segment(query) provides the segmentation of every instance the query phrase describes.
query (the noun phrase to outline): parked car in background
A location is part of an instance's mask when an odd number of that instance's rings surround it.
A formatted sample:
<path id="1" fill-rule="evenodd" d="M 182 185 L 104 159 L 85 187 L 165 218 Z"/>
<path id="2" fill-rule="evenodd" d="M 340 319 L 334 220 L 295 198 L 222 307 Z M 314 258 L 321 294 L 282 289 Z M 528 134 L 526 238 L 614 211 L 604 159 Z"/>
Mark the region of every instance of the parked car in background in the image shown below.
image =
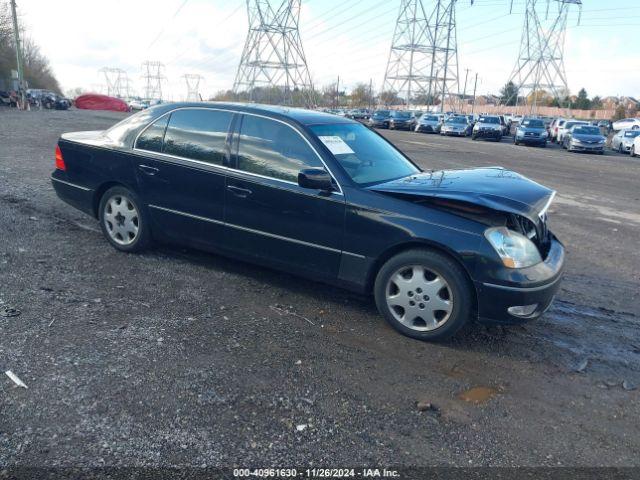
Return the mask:
<path id="1" fill-rule="evenodd" d="M 389 128 L 389 124 L 391 117 L 391 110 L 376 110 L 370 118 L 369 121 L 369 126 L 376 128 Z"/>
<path id="2" fill-rule="evenodd" d="M 640 136 L 636 136 L 638 137 L 635 137 L 632 146 L 631 144 L 630 154 L 632 158 L 638 156 L 640 156 Z"/>
<path id="3" fill-rule="evenodd" d="M 498 116 L 481 115 L 472 130 L 472 140 L 481 139 L 492 139 L 497 142 L 501 141 L 503 128 Z"/>
<path id="4" fill-rule="evenodd" d="M 500 119 L 500 123 L 502 127 L 502 132 L 503 136 L 506 135 L 508 135 L 510 131 L 510 128 L 505 119 L 503 115 L 499 115 L 498 118 Z"/>
<path id="5" fill-rule="evenodd" d="M 5 91 L 0 91 L 0 106 L 5 106 L 9 107 L 12 103 L 10 93 Z"/>
<path id="6" fill-rule="evenodd" d="M 600 133 L 600 129 L 596 126 L 588 125 L 583 122 L 571 126 L 569 130 L 564 133 L 562 147 L 571 152 L 585 152 L 603 154 L 606 138 Z"/>
<path id="7" fill-rule="evenodd" d="M 142 98 L 134 98 L 129 101 L 128 104 L 132 111 L 133 110 L 143 110 L 147 108 L 149 108 L 149 102 L 141 99 Z"/>
<path id="8" fill-rule="evenodd" d="M 96 218 L 107 242 L 116 250 L 128 253 L 143 251 L 155 240 L 169 240 L 298 274 L 373 296 L 381 315 L 400 333 L 423 341 L 449 338 L 470 321 L 521 323 L 538 318 L 548 309 L 560 287 L 565 256 L 564 247 L 549 230 L 547 214 L 556 192 L 516 173 L 498 167 L 425 172 L 387 140 L 356 121 L 322 113 L 282 107 L 199 102 L 166 104 L 134 114 L 107 131 L 62 134 L 55 149 L 54 190 L 62 200 Z"/>
<path id="9" fill-rule="evenodd" d="M 356 120 L 365 120 L 369 118 L 370 116 L 370 112 L 366 109 L 353 109 L 348 112 L 346 116 L 349 118 Z"/>
<path id="10" fill-rule="evenodd" d="M 572 120 L 566 120 L 563 124 L 559 126 L 557 140 L 559 144 L 563 145 L 565 135 L 575 126 L 583 125 L 588 126 L 589 122 L 584 121 Z"/>
<path id="11" fill-rule="evenodd" d="M 640 129 L 635 130 L 631 129 L 629 130 L 621 130 L 612 137 L 611 144 L 611 148 L 616 151 L 620 153 L 629 153 L 633 144 L 635 138 L 640 135 Z"/>
<path id="12" fill-rule="evenodd" d="M 616 131 L 627 129 L 640 129 L 640 118 L 627 118 L 613 122 L 612 127 L 613 130 Z"/>
<path id="13" fill-rule="evenodd" d="M 442 115 L 425 113 L 419 119 L 415 128 L 415 132 L 430 133 L 440 133 L 443 122 L 443 118 Z"/>
<path id="14" fill-rule="evenodd" d="M 542 119 L 533 119 L 525 118 L 517 128 L 514 137 L 514 144 L 518 145 L 522 144 L 527 145 L 537 145 L 543 147 L 547 147 L 548 132 Z"/>
<path id="15" fill-rule="evenodd" d="M 446 136 L 466 136 L 470 135 L 473 127 L 469 122 L 467 117 L 462 115 L 454 116 L 447 119 L 444 123 L 441 128 L 440 134 Z"/>
<path id="16" fill-rule="evenodd" d="M 549 130 L 549 140 L 553 143 L 558 142 L 558 138 L 559 130 L 564 124 L 567 120 L 563 118 L 559 117 L 553 120 L 550 125 Z"/>
<path id="17" fill-rule="evenodd" d="M 395 111 L 391 111 L 388 128 L 392 130 L 407 130 L 411 131 L 414 130 L 417 122 L 415 116 L 411 112 L 407 111 L 393 110 Z"/>

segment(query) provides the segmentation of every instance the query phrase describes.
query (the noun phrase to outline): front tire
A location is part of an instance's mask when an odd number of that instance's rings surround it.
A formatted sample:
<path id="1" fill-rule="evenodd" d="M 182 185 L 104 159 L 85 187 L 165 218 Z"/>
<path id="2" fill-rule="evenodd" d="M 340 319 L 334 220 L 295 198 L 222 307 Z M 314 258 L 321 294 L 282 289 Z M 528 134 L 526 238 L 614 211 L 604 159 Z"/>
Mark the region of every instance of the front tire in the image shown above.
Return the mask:
<path id="1" fill-rule="evenodd" d="M 99 205 L 99 221 L 103 233 L 111 245 L 118 250 L 125 252 L 139 252 L 145 250 L 151 244 L 151 234 L 148 216 L 136 194 L 121 186 L 115 186 L 106 191 L 101 198 Z"/>
<path id="2" fill-rule="evenodd" d="M 426 341 L 438 341 L 448 339 L 461 329 L 469 320 L 472 308 L 473 298 L 472 288 L 462 267 L 448 256 L 432 250 L 413 249 L 403 252 L 389 259 L 382 267 L 377 275 L 374 287 L 375 300 L 379 311 L 390 325 L 402 334 L 415 339 Z"/>

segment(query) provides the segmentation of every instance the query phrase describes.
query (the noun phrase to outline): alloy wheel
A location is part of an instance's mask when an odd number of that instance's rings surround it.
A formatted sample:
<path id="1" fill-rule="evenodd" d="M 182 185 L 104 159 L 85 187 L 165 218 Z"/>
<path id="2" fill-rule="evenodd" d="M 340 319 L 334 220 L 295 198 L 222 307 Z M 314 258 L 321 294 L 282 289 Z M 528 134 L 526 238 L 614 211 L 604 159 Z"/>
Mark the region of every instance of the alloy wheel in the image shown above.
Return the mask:
<path id="1" fill-rule="evenodd" d="M 453 299 L 452 290 L 444 278 L 438 273 L 420 265 L 413 265 L 400 268 L 388 279 L 385 298 L 390 311 L 395 318 L 406 327 L 419 332 L 432 331 L 444 325 L 449 319 L 453 310 Z"/>

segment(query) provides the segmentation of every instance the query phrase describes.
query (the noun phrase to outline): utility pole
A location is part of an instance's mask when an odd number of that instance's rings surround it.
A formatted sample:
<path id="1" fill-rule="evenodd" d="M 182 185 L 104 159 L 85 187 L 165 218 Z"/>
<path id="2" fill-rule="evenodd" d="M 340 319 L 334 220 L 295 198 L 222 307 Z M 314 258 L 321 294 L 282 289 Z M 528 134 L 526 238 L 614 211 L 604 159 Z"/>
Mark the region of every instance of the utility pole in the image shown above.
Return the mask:
<path id="1" fill-rule="evenodd" d="M 24 70 L 22 48 L 20 38 L 18 21 L 15 0 L 11 0 L 10 3 L 12 12 L 12 16 L 16 49 L 16 56 L 18 76 L 18 90 L 20 101 L 20 108 L 24 109 L 26 101 L 25 94 L 26 87 L 24 77 Z"/>
<path id="2" fill-rule="evenodd" d="M 313 87 L 299 31 L 299 23 L 301 0 L 246 0 L 249 20 L 249 29 L 239 66 L 236 75 L 233 89 L 236 94 L 247 92 L 251 100 L 255 90 L 262 87 L 269 89 L 274 87 L 282 91 L 285 104 L 293 104 L 293 91 L 301 91 L 307 104 L 313 105 Z"/>
<path id="3" fill-rule="evenodd" d="M 568 87 L 564 62 L 564 47 L 569 9 L 573 5 L 577 5 L 581 14 L 582 0 L 526 0 L 525 11 L 525 18 L 522 32 L 520 49 L 517 61 L 509 80 L 516 86 L 516 96 L 521 93 L 526 100 L 533 93 L 533 99 L 530 111 L 531 115 L 536 113 L 539 91 L 543 90 L 552 95 L 559 103 L 564 96 L 568 94 Z M 550 7 L 554 3 L 557 7 L 557 13 L 550 17 Z M 505 99 L 505 103 L 509 103 L 513 97 Z M 545 11 L 541 11 L 540 5 L 546 6 Z"/>
<path id="4" fill-rule="evenodd" d="M 143 74 L 142 78 L 145 80 L 145 100 L 162 100 L 163 97 L 162 92 L 162 83 L 166 78 L 163 73 L 164 64 L 158 61 L 146 61 L 142 64 Z"/>
<path id="5" fill-rule="evenodd" d="M 196 74 L 184 74 L 183 77 L 186 83 L 187 91 L 186 101 L 191 102 L 197 102 L 202 100 L 199 92 L 200 84 L 203 79 L 202 75 Z"/>
<path id="6" fill-rule="evenodd" d="M 462 105 L 466 106 L 466 90 L 467 86 L 468 74 L 470 70 L 468 68 L 466 69 L 465 70 L 465 79 L 463 92 L 462 101 Z"/>
<path id="7" fill-rule="evenodd" d="M 476 73 L 475 76 L 474 89 L 473 93 L 472 110 L 471 114 L 473 115 L 475 110 L 476 97 L 477 83 L 478 77 L 478 73 Z"/>

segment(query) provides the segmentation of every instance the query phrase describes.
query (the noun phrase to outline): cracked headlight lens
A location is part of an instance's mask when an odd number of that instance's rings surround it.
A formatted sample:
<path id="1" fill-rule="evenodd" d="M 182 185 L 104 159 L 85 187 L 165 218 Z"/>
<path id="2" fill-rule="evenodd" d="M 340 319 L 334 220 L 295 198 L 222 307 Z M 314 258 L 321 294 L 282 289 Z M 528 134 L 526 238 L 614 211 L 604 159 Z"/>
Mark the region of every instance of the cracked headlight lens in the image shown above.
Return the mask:
<path id="1" fill-rule="evenodd" d="M 523 268 L 535 265 L 543 261 L 536 246 L 530 239 L 523 235 L 503 227 L 486 229 L 485 236 L 500 257 L 504 265 L 509 268 Z"/>

